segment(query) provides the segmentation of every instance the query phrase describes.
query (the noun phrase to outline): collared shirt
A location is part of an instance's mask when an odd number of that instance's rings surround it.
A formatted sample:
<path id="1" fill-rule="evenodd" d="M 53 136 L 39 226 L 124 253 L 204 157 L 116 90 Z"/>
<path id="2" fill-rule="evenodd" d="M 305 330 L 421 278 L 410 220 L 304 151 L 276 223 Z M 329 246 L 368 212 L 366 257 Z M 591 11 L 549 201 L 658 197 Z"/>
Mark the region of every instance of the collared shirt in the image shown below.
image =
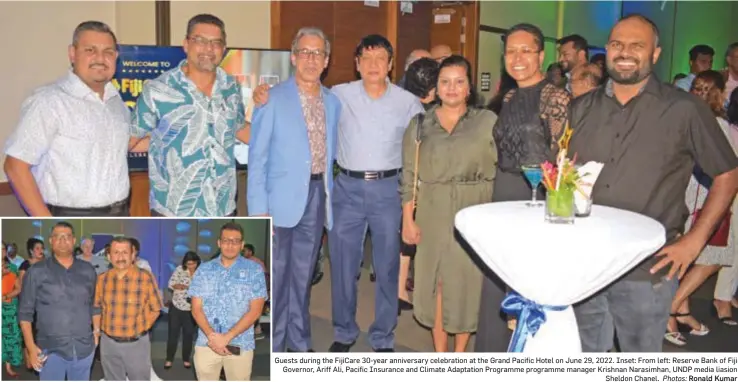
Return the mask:
<path id="1" fill-rule="evenodd" d="M 596 161 L 605 164 L 592 191 L 594 203 L 631 211 L 651 217 L 665 226 L 669 242 L 682 232 L 689 213 L 684 202 L 685 192 L 696 164 L 708 175 L 714 177 L 738 167 L 738 160 L 709 107 L 694 96 L 662 83 L 652 74 L 640 93 L 625 105 L 621 105 L 614 96 L 611 84 L 582 96 L 573 102 L 571 118 L 573 131 L 569 152 L 578 155 L 579 162 Z M 649 271 L 656 259 L 652 256 L 627 276 L 631 280 L 655 280 L 664 275 L 668 268 L 656 275 L 650 275 Z"/>
<path id="2" fill-rule="evenodd" d="M 687 76 L 675 82 L 675 86 L 680 89 L 685 90 L 683 91 L 689 92 L 691 88 L 693 82 L 697 75 L 693 73 L 689 73 Z"/>
<path id="3" fill-rule="evenodd" d="M 37 345 L 48 353 L 55 353 L 67 360 L 86 357 L 94 351 L 95 347 L 92 329 L 92 316 L 100 313 L 99 309 L 94 307 L 93 300 L 95 295 L 96 277 L 95 271 L 89 263 L 74 259 L 68 270 L 53 256 L 31 266 L 25 273 L 18 311 L 18 321 L 34 322 L 35 316 L 37 333 L 35 339 Z"/>
<path id="4" fill-rule="evenodd" d="M 89 262 L 94 268 L 97 275 L 99 275 L 105 272 L 109 269 L 109 263 L 107 259 L 103 256 L 97 256 L 93 254 L 89 261 L 83 255 L 79 255 L 75 258 L 85 261 Z"/>
<path id="5" fill-rule="evenodd" d="M 219 256 L 201 265 L 194 274 L 188 293 L 192 298 L 200 298 L 202 302 L 202 308 L 210 326 L 216 333 L 225 333 L 235 326 L 241 318 L 250 311 L 251 300 L 266 299 L 267 295 L 265 276 L 261 266 L 255 262 L 239 256 L 228 269 L 223 266 Z M 239 347 L 244 351 L 254 350 L 255 346 L 253 326 L 234 338 L 230 344 Z M 207 346 L 207 338 L 201 328 L 195 345 L 200 346 Z"/>
<path id="6" fill-rule="evenodd" d="M 136 106 L 131 131 L 132 136 L 141 137 L 151 133 L 149 153 L 150 203 L 152 209 L 165 216 L 227 216 L 235 210 L 236 180 L 236 162 L 234 154 L 235 133 L 245 125 L 245 111 L 240 85 L 221 68 L 217 69 L 211 97 L 205 96 L 185 74 L 182 69 L 187 61 L 182 61 L 179 66 L 146 83 Z"/>
<path id="7" fill-rule="evenodd" d="M 340 99 L 342 106 L 338 132 L 337 162 L 341 167 L 354 171 L 383 171 L 402 168 L 402 140 L 404 132 L 413 117 L 425 110 L 416 96 L 387 81 L 387 89 L 381 97 L 374 99 L 367 94 L 361 79 L 349 83 L 333 86 L 332 91 Z"/>
<path id="8" fill-rule="evenodd" d="M 318 174 L 326 172 L 326 127 L 325 110 L 321 93 L 315 95 L 311 95 L 299 90 L 300 97 L 304 118 L 308 130 L 307 132 L 312 160 L 311 169 L 311 174 Z"/>
<path id="9" fill-rule="evenodd" d="M 30 164 L 31 170 L 45 203 L 63 207 L 88 208 L 107 206 L 125 199 L 129 192 L 129 177 L 127 163 L 127 155 L 129 136 L 130 112 L 112 83 L 105 84 L 103 99 L 71 72 L 56 82 L 37 89 L 22 105 L 19 123 L 6 144 L 6 154 Z"/>
<path id="10" fill-rule="evenodd" d="M 98 277 L 95 298 L 95 306 L 101 308 L 101 331 L 110 337 L 129 338 L 139 336 L 150 330 L 159 315 L 162 306 L 157 285 L 153 276 L 150 272 L 141 269 L 136 266 L 131 266 L 122 278 L 118 277 L 114 269 L 106 272 Z"/>
<path id="11" fill-rule="evenodd" d="M 191 304 L 187 301 L 188 291 L 175 289 L 173 287 L 178 284 L 190 286 L 192 278 L 189 271 L 184 269 L 178 265 L 169 280 L 168 286 L 173 292 L 172 302 L 175 307 L 180 310 L 187 311 L 191 311 Z"/>

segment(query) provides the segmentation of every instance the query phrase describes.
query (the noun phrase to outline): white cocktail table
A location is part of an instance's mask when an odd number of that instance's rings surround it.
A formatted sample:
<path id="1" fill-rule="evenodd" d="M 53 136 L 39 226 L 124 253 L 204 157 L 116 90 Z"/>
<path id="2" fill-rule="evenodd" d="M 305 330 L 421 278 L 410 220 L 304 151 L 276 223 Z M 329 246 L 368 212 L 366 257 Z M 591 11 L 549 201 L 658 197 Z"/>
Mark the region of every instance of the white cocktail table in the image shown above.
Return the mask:
<path id="1" fill-rule="evenodd" d="M 516 331 L 511 342 L 511 350 L 529 353 L 581 352 L 581 343 L 572 305 L 589 297 L 620 277 L 663 246 L 665 242 L 665 229 L 659 222 L 646 216 L 618 209 L 595 205 L 589 217 L 576 219 L 574 224 L 552 224 L 544 221 L 544 207 L 527 207 L 524 202 L 500 202 L 467 207 L 456 214 L 455 226 L 485 264 L 522 297 L 507 296 L 506 305 L 516 305 L 520 312 Z M 535 334 L 535 318 L 540 324 L 541 312 L 545 313 L 545 320 Z"/>

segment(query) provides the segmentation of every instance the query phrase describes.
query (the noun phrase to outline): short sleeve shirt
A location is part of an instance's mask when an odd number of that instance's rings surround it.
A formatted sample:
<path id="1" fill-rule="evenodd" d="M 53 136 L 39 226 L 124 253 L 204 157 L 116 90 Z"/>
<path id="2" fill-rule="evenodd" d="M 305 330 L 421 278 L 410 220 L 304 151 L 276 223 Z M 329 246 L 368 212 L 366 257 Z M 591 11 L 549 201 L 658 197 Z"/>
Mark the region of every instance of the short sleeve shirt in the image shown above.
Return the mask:
<path id="1" fill-rule="evenodd" d="M 201 265 L 194 274 L 189 289 L 189 296 L 202 299 L 202 308 L 210 326 L 216 333 L 225 333 L 236 325 L 239 320 L 250 311 L 250 304 L 253 299 L 266 299 L 267 295 L 265 276 L 261 266 L 255 262 L 239 256 L 228 269 L 223 266 L 219 256 Z M 245 351 L 253 350 L 255 346 L 253 326 L 233 339 L 230 344 L 239 347 Z M 207 346 L 207 337 L 200 328 L 196 346 Z"/>
<path id="2" fill-rule="evenodd" d="M 187 61 L 182 61 L 179 66 L 146 83 L 136 105 L 131 130 L 132 136 L 141 137 L 151 133 L 149 153 L 150 203 L 152 209 L 165 216 L 191 217 L 195 216 L 206 217 L 227 216 L 235 210 L 236 187 L 235 132 L 245 126 L 245 113 L 241 86 L 221 68 L 217 68 L 216 80 L 210 98 L 203 94 L 185 74 L 182 69 Z"/>

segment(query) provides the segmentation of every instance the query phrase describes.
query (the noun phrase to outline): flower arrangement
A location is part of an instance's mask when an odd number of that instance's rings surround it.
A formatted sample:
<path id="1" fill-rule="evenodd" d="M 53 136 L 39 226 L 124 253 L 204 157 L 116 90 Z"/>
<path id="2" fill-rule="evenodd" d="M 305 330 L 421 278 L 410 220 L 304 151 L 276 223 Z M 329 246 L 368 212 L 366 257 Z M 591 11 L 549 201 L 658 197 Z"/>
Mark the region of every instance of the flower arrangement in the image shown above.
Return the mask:
<path id="1" fill-rule="evenodd" d="M 575 154 L 573 159 L 567 158 L 568 143 L 573 130 L 567 125 L 561 138 L 558 142 L 559 148 L 556 164 L 547 161 L 541 165 L 544 186 L 547 190 L 546 209 L 547 220 L 554 221 L 559 218 L 566 222 L 573 222 L 574 210 L 574 192 L 578 189 L 581 193 L 580 182 L 580 174 L 575 166 L 577 154 Z"/>

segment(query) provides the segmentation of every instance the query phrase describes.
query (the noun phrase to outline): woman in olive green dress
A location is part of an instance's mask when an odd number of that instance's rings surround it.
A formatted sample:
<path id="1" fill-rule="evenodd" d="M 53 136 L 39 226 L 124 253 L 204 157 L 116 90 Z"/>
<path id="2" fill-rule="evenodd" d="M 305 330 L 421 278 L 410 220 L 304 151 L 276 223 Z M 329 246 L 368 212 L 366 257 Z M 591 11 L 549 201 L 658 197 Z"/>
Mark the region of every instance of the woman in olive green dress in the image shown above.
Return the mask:
<path id="1" fill-rule="evenodd" d="M 417 211 L 413 220 L 412 206 L 415 161 L 416 119 L 408 126 L 403 141 L 403 173 L 402 178 L 403 218 L 402 235 L 405 242 L 418 245 L 415 260 L 414 316 L 422 325 L 432 328 L 434 347 L 437 352 L 448 352 L 448 334 L 455 334 L 454 351 L 465 352 L 471 334 L 477 329 L 482 277 L 482 272 L 475 254 L 467 252 L 460 244 L 454 228 L 454 219 L 457 212 L 466 207 L 491 202 L 497 159 L 492 130 L 496 120 L 495 114 L 487 110 L 475 108 L 470 66 L 467 60 L 460 56 L 451 56 L 442 62 L 439 71 L 437 89 L 439 105 L 428 110 L 420 128 L 421 138 L 418 165 Z"/>
<path id="2" fill-rule="evenodd" d="M 3 242 L 2 271 L 3 285 L 2 308 L 2 361 L 9 376 L 14 377 L 18 376 L 12 368 L 22 365 L 22 361 L 21 334 L 17 318 L 17 312 L 18 300 L 17 296 L 20 292 L 20 281 L 17 268 L 14 264 L 10 262 L 6 255 L 6 246 Z"/>

